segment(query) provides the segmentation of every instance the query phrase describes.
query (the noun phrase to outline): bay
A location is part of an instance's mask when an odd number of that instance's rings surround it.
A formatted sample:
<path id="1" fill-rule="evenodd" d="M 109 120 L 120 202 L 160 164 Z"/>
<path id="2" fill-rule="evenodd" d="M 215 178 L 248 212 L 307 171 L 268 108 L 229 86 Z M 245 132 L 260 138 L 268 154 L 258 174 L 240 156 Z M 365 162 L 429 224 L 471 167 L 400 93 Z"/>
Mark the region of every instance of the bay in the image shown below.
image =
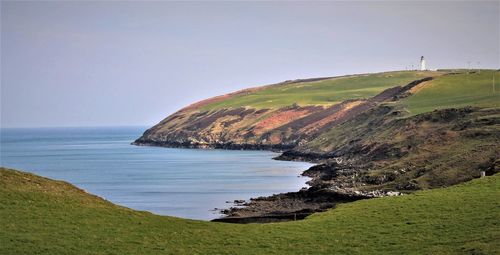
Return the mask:
<path id="1" fill-rule="evenodd" d="M 88 192 L 102 197 L 114 203 L 134 209 L 149 211 L 156 214 L 194 219 L 209 220 L 223 216 L 213 208 L 227 208 L 233 205 L 225 201 L 230 201 L 299 190 L 306 185 L 307 178 L 298 176 L 303 171 L 310 167 L 310 163 L 279 161 L 273 160 L 277 153 L 262 151 L 246 151 L 183 149 L 137 146 L 129 144 L 140 135 L 147 127 L 108 127 L 104 128 L 67 128 L 1 129 L 0 166 L 28 171 L 49 178 L 67 181 Z"/>

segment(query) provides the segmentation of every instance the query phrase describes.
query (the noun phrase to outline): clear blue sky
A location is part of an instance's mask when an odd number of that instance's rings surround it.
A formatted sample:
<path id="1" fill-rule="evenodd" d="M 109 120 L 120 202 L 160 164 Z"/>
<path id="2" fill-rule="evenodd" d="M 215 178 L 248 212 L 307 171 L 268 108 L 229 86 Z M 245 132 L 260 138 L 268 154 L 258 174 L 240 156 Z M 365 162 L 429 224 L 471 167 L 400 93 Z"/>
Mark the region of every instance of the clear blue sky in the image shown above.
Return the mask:
<path id="1" fill-rule="evenodd" d="M 416 64 L 421 55 L 426 56 L 429 68 L 467 67 L 467 60 L 483 68 L 499 68 L 499 1 L 481 2 L 311 2 L 187 2 L 41 2 L 1 1 L 1 127 L 152 125 L 183 106 L 205 98 L 247 87 L 277 82 L 290 79 L 405 69 L 407 65 Z"/>

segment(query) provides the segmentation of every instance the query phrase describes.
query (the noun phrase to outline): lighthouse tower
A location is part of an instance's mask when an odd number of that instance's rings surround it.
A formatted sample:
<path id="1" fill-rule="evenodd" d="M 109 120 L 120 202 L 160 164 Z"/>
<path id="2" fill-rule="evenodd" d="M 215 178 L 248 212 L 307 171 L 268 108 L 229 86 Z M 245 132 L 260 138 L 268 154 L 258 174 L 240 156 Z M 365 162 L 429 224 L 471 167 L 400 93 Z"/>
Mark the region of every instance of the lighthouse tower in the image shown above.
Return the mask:
<path id="1" fill-rule="evenodd" d="M 426 69 L 426 63 L 424 57 L 425 56 L 421 56 L 420 63 L 420 69 L 421 71 L 425 71 Z"/>

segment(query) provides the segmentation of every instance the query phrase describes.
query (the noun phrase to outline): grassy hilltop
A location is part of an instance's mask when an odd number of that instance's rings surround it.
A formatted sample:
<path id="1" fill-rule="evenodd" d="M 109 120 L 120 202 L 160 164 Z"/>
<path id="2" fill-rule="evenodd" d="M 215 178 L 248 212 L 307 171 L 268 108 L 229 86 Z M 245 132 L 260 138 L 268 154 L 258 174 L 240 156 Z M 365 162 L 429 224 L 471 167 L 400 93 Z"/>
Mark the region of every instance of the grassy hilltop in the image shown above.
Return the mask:
<path id="1" fill-rule="evenodd" d="M 456 108 L 470 106 L 484 108 L 500 108 L 500 72 L 488 70 L 481 71 L 469 74 L 465 72 L 453 75 L 448 75 L 440 77 L 416 89 L 414 94 L 401 102 L 409 111 L 413 115 L 432 111 L 436 109 L 451 108 Z"/>
<path id="2" fill-rule="evenodd" d="M 500 252 L 500 230 L 499 226 L 500 210 L 500 176 L 496 175 L 444 189 L 438 189 L 418 192 L 412 195 L 365 200 L 339 205 L 336 209 L 323 213 L 316 214 L 302 221 L 281 223 L 240 225 L 197 221 L 155 215 L 118 206 L 84 192 L 65 182 L 49 180 L 35 175 L 8 169 L 0 169 L 0 254 L 300 254 L 494 254 Z"/>
<path id="3" fill-rule="evenodd" d="M 440 72 L 425 72 L 400 71 L 382 73 L 353 75 L 320 79 L 311 81 L 303 80 L 290 81 L 275 85 L 262 88 L 254 88 L 254 91 L 250 91 L 236 95 L 221 101 L 210 103 L 200 108 L 204 110 L 214 110 L 226 108 L 236 108 L 240 107 L 262 109 L 277 109 L 295 104 L 302 106 L 329 106 L 343 101 L 349 99 L 368 98 L 374 96 L 386 89 L 399 85 L 406 84 L 412 81 L 429 76 L 435 76 L 440 74 Z"/>
<path id="4" fill-rule="evenodd" d="M 406 117 L 432 111 L 436 109 L 464 107 L 498 108 L 500 99 L 500 75 L 498 71 L 484 70 L 480 72 L 468 73 L 464 71 L 457 73 L 449 71 L 404 71 L 369 74 L 363 74 L 339 77 L 289 81 L 277 84 L 243 90 L 204 100 L 189 106 L 169 116 L 153 127 L 137 140 L 137 144 L 148 144 L 175 147 L 208 147 L 225 148 L 248 147 L 266 149 L 272 148 L 289 149 L 308 142 L 335 126 L 381 104 L 393 104 L 405 107 L 407 111 Z"/>

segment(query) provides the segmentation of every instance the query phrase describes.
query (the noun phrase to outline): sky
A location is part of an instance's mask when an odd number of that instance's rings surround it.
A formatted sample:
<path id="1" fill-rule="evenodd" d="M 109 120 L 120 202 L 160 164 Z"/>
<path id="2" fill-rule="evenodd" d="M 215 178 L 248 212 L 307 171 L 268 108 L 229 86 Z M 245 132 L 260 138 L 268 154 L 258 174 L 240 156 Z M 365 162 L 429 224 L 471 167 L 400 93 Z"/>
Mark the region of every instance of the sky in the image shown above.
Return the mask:
<path id="1" fill-rule="evenodd" d="M 425 56 L 429 69 L 467 67 L 498 68 L 500 56 L 499 28 L 500 5 L 498 1 L 386 2 L 219 2 L 57 1 L 7 1 L 1 0 L 1 127 L 127 126 L 134 125 L 147 126 L 155 124 L 177 110 L 196 101 L 244 88 L 280 82 L 286 80 L 405 69 L 412 64 L 416 66 L 421 55 Z"/>

